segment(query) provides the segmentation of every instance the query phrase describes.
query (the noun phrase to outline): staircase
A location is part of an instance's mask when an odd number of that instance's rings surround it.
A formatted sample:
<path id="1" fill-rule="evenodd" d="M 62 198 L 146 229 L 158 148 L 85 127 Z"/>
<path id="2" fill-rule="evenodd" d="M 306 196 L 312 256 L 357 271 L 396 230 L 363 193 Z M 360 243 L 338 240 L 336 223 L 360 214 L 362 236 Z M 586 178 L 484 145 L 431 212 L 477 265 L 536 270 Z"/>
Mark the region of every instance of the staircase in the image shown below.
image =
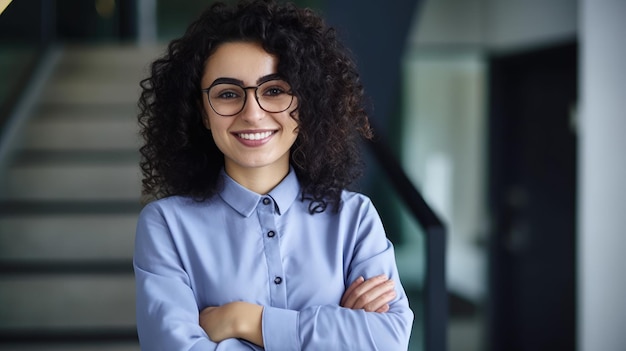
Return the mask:
<path id="1" fill-rule="evenodd" d="M 54 49 L 55 61 L 35 100 L 29 103 L 29 111 L 8 150 L 4 150 L 8 158 L 0 182 L 0 350 L 57 350 L 114 351 L 139 350 L 135 329 L 134 280 L 132 269 L 132 254 L 136 219 L 141 208 L 140 201 L 139 140 L 136 119 L 140 79 L 146 76 L 148 63 L 162 51 L 162 47 L 142 47 L 107 44 L 96 46 L 71 46 Z"/>

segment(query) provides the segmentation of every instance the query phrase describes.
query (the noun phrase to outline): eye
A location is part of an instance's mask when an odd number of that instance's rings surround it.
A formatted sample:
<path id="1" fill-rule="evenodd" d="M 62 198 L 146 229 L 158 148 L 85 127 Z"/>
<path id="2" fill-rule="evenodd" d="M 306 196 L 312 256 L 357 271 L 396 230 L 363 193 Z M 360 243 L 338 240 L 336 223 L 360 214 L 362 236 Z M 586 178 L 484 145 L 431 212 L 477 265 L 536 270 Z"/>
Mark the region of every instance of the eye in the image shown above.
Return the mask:
<path id="1" fill-rule="evenodd" d="M 264 84 L 262 88 L 262 95 L 266 97 L 277 97 L 289 93 L 290 89 L 289 85 L 285 81 L 271 81 Z"/>
<path id="2" fill-rule="evenodd" d="M 285 92 L 282 88 L 276 87 L 274 87 L 266 90 L 265 95 L 274 96 L 279 95 L 285 93 Z"/>
<path id="3" fill-rule="evenodd" d="M 239 99 L 244 96 L 244 94 L 241 88 L 235 85 L 225 84 L 218 84 L 211 88 L 210 92 L 210 96 L 212 100 L 234 100 Z"/>
<path id="4" fill-rule="evenodd" d="M 225 92 L 220 92 L 216 97 L 216 98 L 221 99 L 234 99 L 239 97 L 240 96 L 236 93 L 232 91 L 223 91 Z"/>

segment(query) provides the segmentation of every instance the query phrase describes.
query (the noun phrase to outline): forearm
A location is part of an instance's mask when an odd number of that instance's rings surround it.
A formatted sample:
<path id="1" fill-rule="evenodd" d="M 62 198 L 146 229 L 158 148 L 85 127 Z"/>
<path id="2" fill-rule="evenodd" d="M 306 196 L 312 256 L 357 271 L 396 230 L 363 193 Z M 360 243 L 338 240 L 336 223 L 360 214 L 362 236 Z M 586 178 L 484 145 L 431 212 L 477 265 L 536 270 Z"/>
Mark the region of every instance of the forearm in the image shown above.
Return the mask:
<path id="1" fill-rule="evenodd" d="M 263 332 L 266 337 L 265 342 L 265 351 L 280 350 L 326 349 L 331 350 L 398 350 L 407 349 L 413 318 L 413 312 L 407 306 L 403 307 L 392 305 L 390 311 L 385 313 L 369 312 L 362 310 L 353 310 L 331 305 L 327 305 L 308 308 L 301 311 L 292 311 L 269 307 L 265 308 L 263 314 Z"/>
<path id="2" fill-rule="evenodd" d="M 262 328 L 262 319 L 263 307 L 258 305 L 251 305 L 247 307 L 245 312 L 243 313 L 243 317 L 239 323 L 236 333 L 238 338 L 244 339 L 261 347 L 264 347 Z"/>
<path id="3" fill-rule="evenodd" d="M 244 339 L 259 346 L 264 347 L 262 325 L 262 319 L 263 307 L 255 304 L 243 302 L 234 302 L 222 306 L 208 307 L 201 311 L 199 318 L 201 326 L 213 341 L 218 342 L 230 338 L 237 338 Z M 385 275 L 379 275 L 367 280 L 360 276 L 351 284 L 342 297 L 340 306 L 355 310 L 362 309 L 369 312 L 378 312 L 383 313 L 389 310 L 389 304 L 395 297 L 394 282 Z"/>
<path id="4" fill-rule="evenodd" d="M 268 306 L 265 307 L 245 302 L 235 302 L 216 307 L 208 307 L 201 311 L 199 318 L 201 326 L 213 342 L 219 343 L 232 338 L 244 339 L 267 350 L 300 350 L 311 347 L 317 349 L 368 350 L 379 350 L 382 346 L 396 350 L 406 349 L 413 319 L 413 312 L 409 309 L 406 297 L 403 293 L 394 303 L 390 303 L 387 312 L 368 312 L 363 309 L 352 309 L 334 305 L 315 306 L 298 311 Z"/>
<path id="5" fill-rule="evenodd" d="M 211 340 L 218 343 L 226 339 L 233 338 L 237 338 L 244 339 L 259 346 L 263 347 L 262 320 L 263 307 L 255 304 L 244 302 L 232 302 L 222 306 L 212 307 L 208 307 L 202 310 L 199 317 L 200 326 L 203 328 Z"/>

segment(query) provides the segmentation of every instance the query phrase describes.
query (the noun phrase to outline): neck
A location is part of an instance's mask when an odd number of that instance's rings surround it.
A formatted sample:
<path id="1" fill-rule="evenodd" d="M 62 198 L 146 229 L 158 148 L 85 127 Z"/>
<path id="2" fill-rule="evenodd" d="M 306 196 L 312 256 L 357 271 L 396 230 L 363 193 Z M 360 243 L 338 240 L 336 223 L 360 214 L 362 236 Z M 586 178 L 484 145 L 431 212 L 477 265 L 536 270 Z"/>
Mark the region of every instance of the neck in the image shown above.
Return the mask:
<path id="1" fill-rule="evenodd" d="M 275 165 L 271 167 L 247 168 L 239 167 L 236 165 L 226 163 L 225 168 L 226 173 L 238 183 L 248 189 L 256 193 L 263 195 L 267 194 L 281 182 L 287 175 L 289 171 L 289 166 L 288 162 L 284 167 L 276 167 Z"/>

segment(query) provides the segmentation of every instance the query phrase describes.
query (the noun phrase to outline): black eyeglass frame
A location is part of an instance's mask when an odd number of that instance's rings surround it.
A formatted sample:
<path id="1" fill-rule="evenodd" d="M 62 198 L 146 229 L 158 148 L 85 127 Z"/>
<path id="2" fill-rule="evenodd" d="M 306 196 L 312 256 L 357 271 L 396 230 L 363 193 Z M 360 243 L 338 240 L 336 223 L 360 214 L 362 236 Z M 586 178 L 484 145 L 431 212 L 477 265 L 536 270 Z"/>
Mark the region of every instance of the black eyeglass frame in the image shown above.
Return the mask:
<path id="1" fill-rule="evenodd" d="M 271 113 L 280 113 L 285 111 L 289 109 L 293 103 L 294 95 L 292 89 L 285 93 L 291 96 L 290 102 L 285 109 L 277 111 L 270 111 L 264 108 L 259 101 L 259 97 L 257 93 L 259 87 L 269 82 L 276 81 L 285 81 L 289 86 L 289 83 L 282 79 L 271 79 L 262 82 L 256 86 L 250 86 L 246 87 L 236 82 L 226 82 L 218 80 L 212 83 L 209 87 L 201 89 L 202 92 L 206 94 L 209 104 L 214 112 L 219 115 L 225 117 L 231 117 L 236 115 L 240 113 L 245 108 L 247 101 L 247 90 L 254 89 L 254 96 L 257 103 L 260 108 L 264 111 Z M 208 92 L 209 93 L 210 89 L 218 85 L 234 85 L 240 87 L 244 92 L 244 98 L 243 103 L 241 107 L 237 112 L 230 114 L 222 114 L 217 111 L 211 102 Z"/>

